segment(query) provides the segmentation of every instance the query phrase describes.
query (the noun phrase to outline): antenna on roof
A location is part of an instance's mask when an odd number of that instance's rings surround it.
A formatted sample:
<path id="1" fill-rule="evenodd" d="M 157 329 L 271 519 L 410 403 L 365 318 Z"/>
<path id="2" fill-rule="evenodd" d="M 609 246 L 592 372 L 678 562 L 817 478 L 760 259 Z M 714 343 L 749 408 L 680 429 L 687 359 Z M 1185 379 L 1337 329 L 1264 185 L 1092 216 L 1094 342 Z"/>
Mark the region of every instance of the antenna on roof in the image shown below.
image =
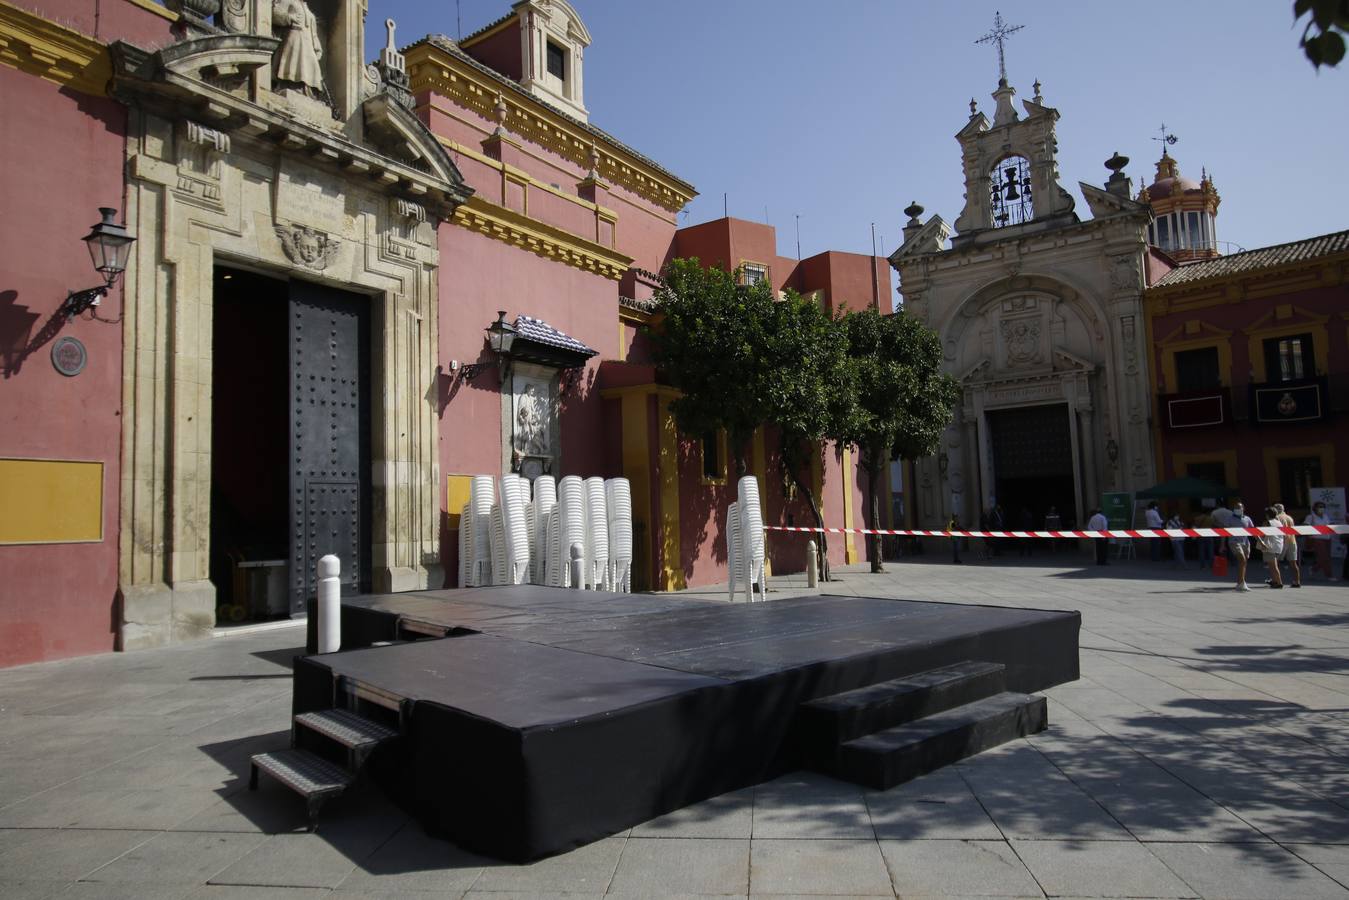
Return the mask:
<path id="1" fill-rule="evenodd" d="M 456 0 L 456 17 L 458 40 L 462 41 L 462 30 L 461 7 L 461 0 Z"/>
<path id="2" fill-rule="evenodd" d="M 729 218 L 728 207 L 728 196 L 727 192 L 723 192 L 723 211 L 724 217 Z"/>
<path id="3" fill-rule="evenodd" d="M 800 215 L 795 213 L 796 241 L 797 260 L 801 260 L 800 230 Z"/>

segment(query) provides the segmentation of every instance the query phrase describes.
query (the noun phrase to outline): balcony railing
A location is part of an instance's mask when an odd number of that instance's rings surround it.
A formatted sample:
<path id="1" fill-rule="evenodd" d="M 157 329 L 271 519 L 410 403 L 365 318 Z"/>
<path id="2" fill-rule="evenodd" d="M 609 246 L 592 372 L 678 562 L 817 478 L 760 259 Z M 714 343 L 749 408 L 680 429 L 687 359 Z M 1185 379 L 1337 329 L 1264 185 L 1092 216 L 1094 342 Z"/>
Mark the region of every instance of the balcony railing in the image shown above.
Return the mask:
<path id="1" fill-rule="evenodd" d="M 1323 420 L 1329 412 L 1327 382 L 1325 376 L 1284 382 L 1253 383 L 1250 387 L 1252 421 L 1259 425 L 1315 422 Z"/>
<path id="2" fill-rule="evenodd" d="M 1169 429 L 1182 429 L 1199 428 L 1225 424 L 1231 422 L 1231 398 L 1229 388 L 1214 388 L 1202 390 L 1159 395 L 1160 421 Z"/>

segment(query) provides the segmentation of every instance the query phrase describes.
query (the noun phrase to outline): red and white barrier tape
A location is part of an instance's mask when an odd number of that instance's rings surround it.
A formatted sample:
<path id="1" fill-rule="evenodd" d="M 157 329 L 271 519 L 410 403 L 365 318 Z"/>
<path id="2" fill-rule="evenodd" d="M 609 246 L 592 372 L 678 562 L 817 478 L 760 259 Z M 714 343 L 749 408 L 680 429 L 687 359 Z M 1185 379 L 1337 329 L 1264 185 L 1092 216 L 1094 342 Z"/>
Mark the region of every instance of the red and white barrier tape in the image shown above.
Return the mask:
<path id="1" fill-rule="evenodd" d="M 1092 531 L 1085 530 L 1021 531 L 866 529 L 825 528 L 790 526 L 763 526 L 770 531 L 817 533 L 816 532 L 939 537 L 1025 538 L 1169 538 L 1232 537 L 1274 535 L 1338 535 L 1349 534 L 1349 525 L 1303 525 L 1283 527 L 1275 526 L 1223 528 L 1147 529 Z"/>

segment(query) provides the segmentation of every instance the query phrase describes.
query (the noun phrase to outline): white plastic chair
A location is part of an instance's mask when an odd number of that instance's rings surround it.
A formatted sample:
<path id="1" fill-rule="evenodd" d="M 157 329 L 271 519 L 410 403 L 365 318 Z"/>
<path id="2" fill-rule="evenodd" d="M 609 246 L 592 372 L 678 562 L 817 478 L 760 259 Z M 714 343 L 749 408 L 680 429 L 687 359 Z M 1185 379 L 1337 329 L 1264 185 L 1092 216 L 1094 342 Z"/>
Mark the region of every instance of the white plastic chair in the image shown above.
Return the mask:
<path id="1" fill-rule="evenodd" d="M 470 503 L 471 511 L 470 532 L 473 542 L 467 585 L 480 586 L 493 584 L 492 563 L 492 533 L 491 512 L 495 499 L 494 479 L 489 475 L 474 476 L 470 484 Z"/>
<path id="2" fill-rule="evenodd" d="M 572 544 L 586 545 L 586 518 L 587 506 L 585 485 L 580 476 L 566 476 L 559 482 L 557 546 L 558 555 L 550 561 L 560 572 L 554 580 L 564 587 L 572 587 L 569 555 Z"/>
<path id="3" fill-rule="evenodd" d="M 732 502 L 728 507 L 726 518 L 727 567 L 728 577 L 728 600 L 734 602 L 738 584 L 742 579 L 742 559 L 744 551 L 742 545 L 739 509 L 739 502 Z"/>
<path id="4" fill-rule="evenodd" d="M 741 478 L 737 486 L 741 538 L 740 543 L 743 553 L 740 557 L 745 577 L 746 601 L 753 601 L 754 588 L 758 586 L 761 600 L 766 597 L 765 558 L 764 532 L 757 479 L 748 475 Z"/>
<path id="5" fill-rule="evenodd" d="M 557 500 L 557 488 L 555 479 L 550 475 L 541 475 L 535 479 L 533 488 L 534 494 L 533 510 L 534 520 L 534 544 L 532 560 L 533 584 L 550 584 L 550 565 L 552 549 L 548 528 Z"/>
<path id="6" fill-rule="evenodd" d="M 633 546 L 631 491 L 628 479 L 620 477 L 606 480 L 605 486 L 609 536 L 609 573 L 608 580 L 611 590 L 626 592 L 631 591 L 631 573 Z"/>

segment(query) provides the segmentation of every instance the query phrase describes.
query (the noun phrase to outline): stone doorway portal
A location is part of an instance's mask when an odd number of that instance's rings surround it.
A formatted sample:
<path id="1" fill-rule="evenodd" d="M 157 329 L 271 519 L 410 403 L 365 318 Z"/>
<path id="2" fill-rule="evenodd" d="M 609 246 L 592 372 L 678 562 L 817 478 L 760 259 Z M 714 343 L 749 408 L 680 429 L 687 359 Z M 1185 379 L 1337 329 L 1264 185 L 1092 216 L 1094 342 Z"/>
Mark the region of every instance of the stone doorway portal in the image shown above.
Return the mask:
<path id="1" fill-rule="evenodd" d="M 344 593 L 370 589 L 370 317 L 369 298 L 301 280 L 275 278 L 240 269 L 216 266 L 214 282 L 211 435 L 210 577 L 217 590 L 217 625 L 300 614 L 314 592 L 316 559 L 329 552 L 341 558 Z"/>
<path id="2" fill-rule="evenodd" d="M 1043 528 L 1044 518 L 1051 505 L 1059 513 L 1065 526 L 1077 508 L 1070 415 L 1066 403 L 990 411 L 987 414 L 993 454 L 994 496 L 1004 511 L 1004 528 L 1019 530 L 1028 525 L 1022 520 L 1028 511 L 1031 518 L 1030 527 Z"/>

